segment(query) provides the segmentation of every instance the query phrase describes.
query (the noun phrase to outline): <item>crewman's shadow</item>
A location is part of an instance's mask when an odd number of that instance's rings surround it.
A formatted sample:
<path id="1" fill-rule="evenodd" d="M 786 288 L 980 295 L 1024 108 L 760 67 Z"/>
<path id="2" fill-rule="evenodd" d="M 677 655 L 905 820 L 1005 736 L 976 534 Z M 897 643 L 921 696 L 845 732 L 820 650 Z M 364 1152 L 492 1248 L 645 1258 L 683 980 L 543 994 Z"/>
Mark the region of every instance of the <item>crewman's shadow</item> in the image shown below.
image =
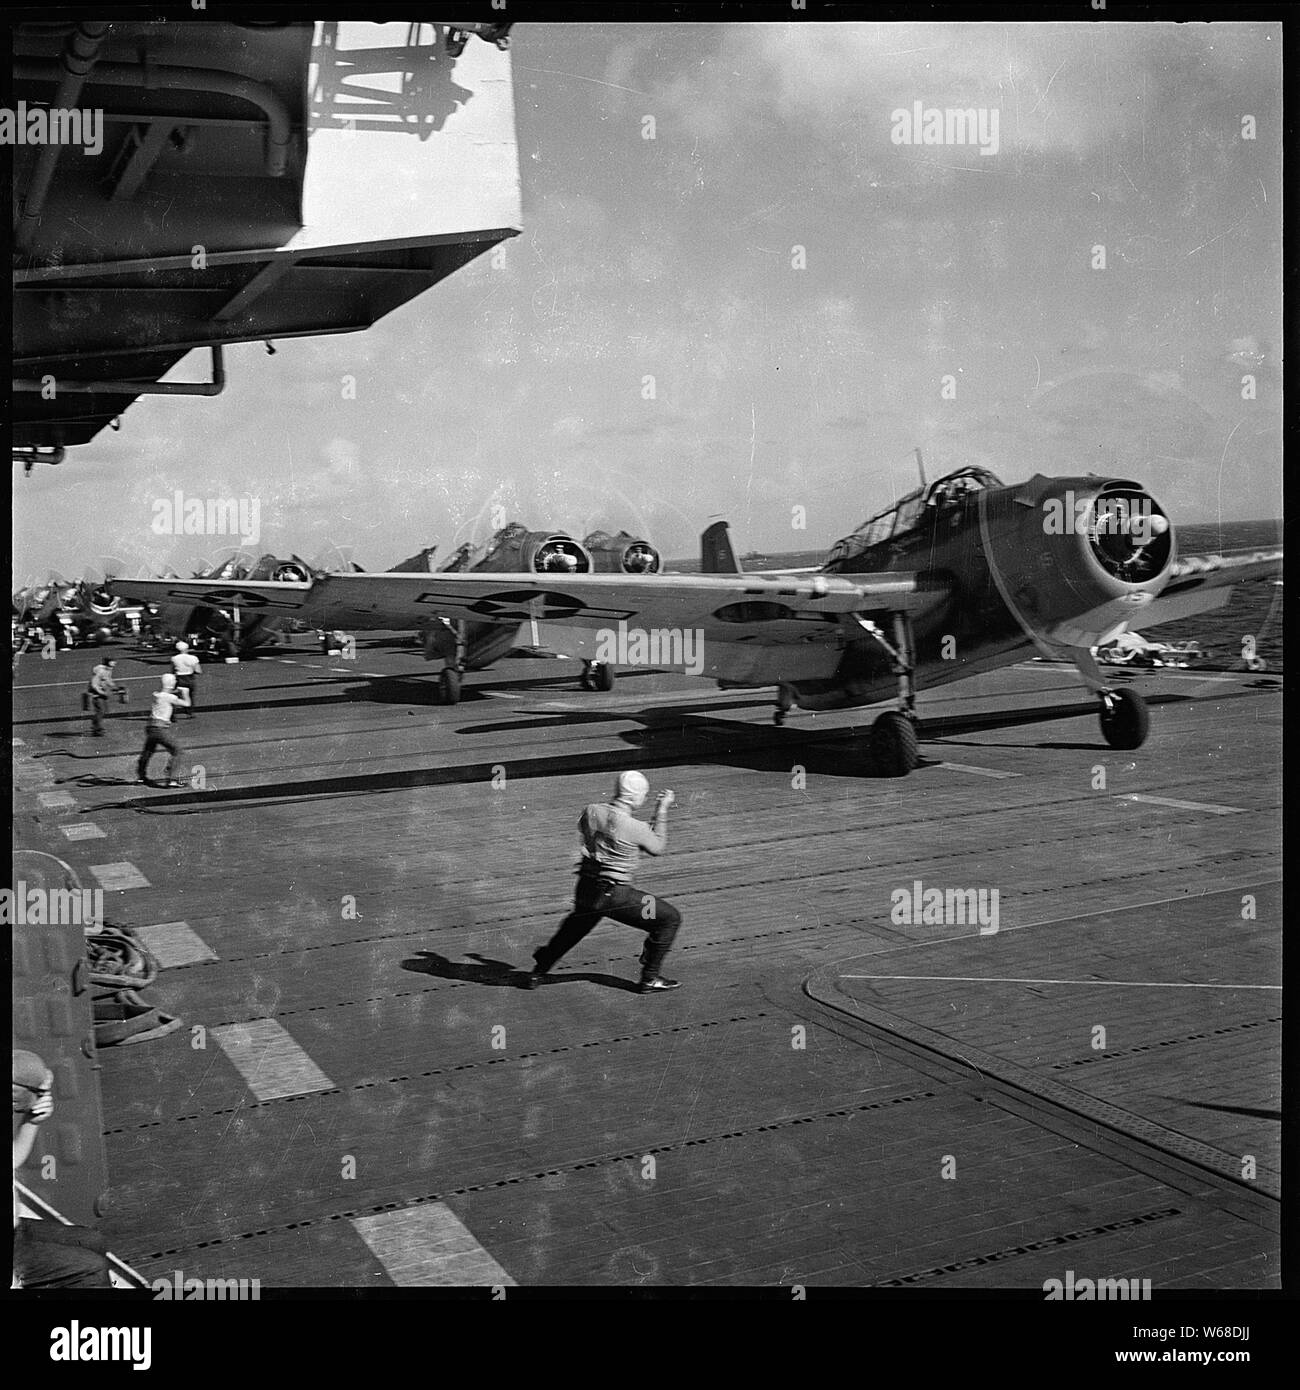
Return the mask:
<path id="1" fill-rule="evenodd" d="M 528 972 L 507 962 L 487 958 L 470 952 L 469 962 L 456 962 L 431 950 L 424 950 L 402 962 L 402 968 L 409 971 L 460 981 L 496 987 L 525 989 Z M 547 976 L 542 987 L 578 982 L 593 983 L 628 992 L 638 992 L 637 985 L 630 980 L 602 973 L 576 971 Z"/>

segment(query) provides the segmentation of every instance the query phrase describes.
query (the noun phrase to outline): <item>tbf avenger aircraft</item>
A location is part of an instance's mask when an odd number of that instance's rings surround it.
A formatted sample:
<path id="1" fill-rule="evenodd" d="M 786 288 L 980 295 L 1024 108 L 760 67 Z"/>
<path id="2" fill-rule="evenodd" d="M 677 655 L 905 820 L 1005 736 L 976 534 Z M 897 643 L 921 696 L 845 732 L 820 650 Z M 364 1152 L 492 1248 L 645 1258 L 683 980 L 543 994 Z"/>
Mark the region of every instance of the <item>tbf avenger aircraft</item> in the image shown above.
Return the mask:
<path id="1" fill-rule="evenodd" d="M 267 554 L 250 570 L 231 562 L 196 581 L 120 581 L 114 592 L 151 595 L 164 611 L 184 614 L 188 631 L 206 631 L 225 637 L 242 651 L 261 645 L 291 626 L 313 626 L 332 630 L 417 628 L 426 660 L 442 659 L 441 692 L 445 703 L 458 702 L 463 671 L 486 669 L 520 643 L 521 623 L 446 617 L 429 609 L 418 610 L 419 622 L 347 621 L 347 615 L 326 605 L 298 611 L 266 600 L 263 581 L 308 586 L 338 577 L 297 558 L 283 562 Z M 435 546 L 427 547 L 384 572 L 393 575 L 512 573 L 572 575 L 593 574 L 654 574 L 661 568 L 661 557 L 653 545 L 628 533 L 593 532 L 581 544 L 563 532 L 532 531 L 515 521 L 497 531 L 481 552 L 464 543 L 439 570 L 434 571 Z M 614 671 L 609 664 L 587 659 L 580 678 L 584 689 L 612 689 Z M 534 627 L 531 646 L 541 646 Z"/>
<path id="2" fill-rule="evenodd" d="M 475 560 L 472 548 L 464 544 L 439 573 L 511 573 L 571 575 L 592 574 L 656 574 L 661 568 L 661 556 L 648 542 L 621 530 L 616 536 L 600 531 L 589 534 L 581 544 L 564 533 L 530 532 L 522 523 L 514 522 L 496 532 L 480 559 Z M 425 660 L 440 658 L 445 662 L 439 685 L 445 703 L 459 702 L 463 671 L 485 669 L 522 642 L 556 651 L 549 641 L 541 642 L 536 624 L 531 624 L 528 635 L 521 634 L 522 624 L 490 619 L 482 621 L 436 615 L 420 625 Z M 581 688 L 607 691 L 613 687 L 614 670 L 611 664 L 586 657 L 580 679 Z"/>
<path id="3" fill-rule="evenodd" d="M 1004 484 L 984 469 L 962 468 L 917 489 L 837 543 L 820 569 L 810 572 L 739 574 L 723 528 L 704 533 L 704 569 L 732 569 L 695 575 L 622 574 L 558 571 L 534 563 L 521 573 L 354 574 L 325 576 L 311 583 L 248 582 L 226 598 L 257 609 L 350 628 L 428 629 L 434 624 L 529 626 L 537 645 L 586 660 L 608 660 L 610 651 L 649 650 L 655 666 L 710 677 L 726 688 L 776 686 L 778 723 L 792 706 L 814 710 L 863 707 L 894 696 L 897 705 L 874 720 L 870 738 L 872 761 L 884 775 L 905 775 L 919 763 L 915 694 L 919 682 L 940 685 L 1020 661 L 1029 652 L 1072 661 L 1097 700 L 1102 734 L 1113 748 L 1137 748 L 1148 735 L 1148 710 L 1137 693 L 1108 685 L 1092 649 L 1132 626 L 1143 630 L 1226 604 L 1233 583 L 1277 573 L 1282 555 L 1178 560 L 1173 525 L 1138 482 L 1087 475 Z M 209 602 L 217 586 L 194 582 L 115 585 L 126 596 L 155 600 L 168 594 Z"/>
<path id="4" fill-rule="evenodd" d="M 246 613 L 237 605 L 219 605 L 189 598 L 169 598 L 155 603 L 162 628 L 182 636 L 195 635 L 212 639 L 227 655 L 241 655 L 278 640 L 281 633 L 296 626 L 290 618 L 279 619 L 258 609 Z M 205 582 L 261 580 L 307 583 L 320 572 L 296 556 L 289 560 L 281 560 L 272 554 L 265 554 L 250 565 L 235 556 L 194 577 Z M 117 594 L 127 581 L 111 581 Z"/>
<path id="5" fill-rule="evenodd" d="M 129 606 L 102 586 L 87 578 L 71 584 L 59 581 L 19 591 L 12 596 L 12 618 L 18 625 L 39 627 L 67 647 L 105 643 L 139 628 L 141 609 L 137 606 Z"/>

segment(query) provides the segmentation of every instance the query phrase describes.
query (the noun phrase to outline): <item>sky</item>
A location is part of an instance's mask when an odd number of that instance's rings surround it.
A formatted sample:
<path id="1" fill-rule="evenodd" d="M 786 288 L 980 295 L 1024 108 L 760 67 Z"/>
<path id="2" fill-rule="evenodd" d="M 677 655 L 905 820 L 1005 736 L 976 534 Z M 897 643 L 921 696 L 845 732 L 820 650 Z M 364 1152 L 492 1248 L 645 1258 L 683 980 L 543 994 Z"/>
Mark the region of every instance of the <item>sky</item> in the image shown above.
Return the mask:
<path id="1" fill-rule="evenodd" d="M 673 557 L 693 554 L 710 519 L 729 518 L 738 551 L 823 548 L 916 484 L 915 447 L 930 475 L 974 463 L 1010 482 L 1045 474 L 1107 473 L 1144 482 L 1177 524 L 1281 515 L 1281 33 L 1270 24 L 804 24 L 780 25 L 524 25 L 511 34 L 524 227 L 497 267 L 485 255 L 362 333 L 228 348 L 226 394 L 213 399 L 147 397 L 59 468 L 14 469 L 14 579 L 74 576 L 112 556 L 120 573 L 188 571 L 228 549 L 221 538 L 154 536 L 152 500 L 178 487 L 188 496 L 261 498 L 260 550 L 352 558 L 382 569 L 427 544 L 487 539 L 494 508 L 537 529 L 628 528 Z M 973 145 L 900 143 L 894 112 L 914 107 L 998 112 L 997 152 Z M 362 383 L 355 401 L 338 400 L 338 379 L 353 372 Z"/>

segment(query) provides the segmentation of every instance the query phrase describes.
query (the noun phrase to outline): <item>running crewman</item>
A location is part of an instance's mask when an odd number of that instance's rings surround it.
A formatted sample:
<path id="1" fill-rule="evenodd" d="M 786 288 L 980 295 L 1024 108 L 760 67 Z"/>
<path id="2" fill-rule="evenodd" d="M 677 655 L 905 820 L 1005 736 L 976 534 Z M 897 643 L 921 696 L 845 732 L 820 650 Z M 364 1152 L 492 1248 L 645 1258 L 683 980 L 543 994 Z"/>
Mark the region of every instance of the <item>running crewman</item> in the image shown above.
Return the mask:
<path id="1" fill-rule="evenodd" d="M 191 718 L 195 717 L 193 708 L 196 695 L 196 679 L 200 672 L 201 664 L 198 657 L 191 651 L 187 642 L 183 640 L 176 642 L 176 652 L 171 659 L 171 663 L 178 687 L 187 694 L 189 708 L 186 717 Z"/>
<path id="2" fill-rule="evenodd" d="M 593 803 L 586 807 L 579 822 L 582 848 L 573 908 L 551 940 L 534 953 L 535 968 L 525 976 L 525 988 L 536 989 L 555 964 L 606 917 L 648 932 L 641 956 L 640 993 L 657 993 L 679 988 L 679 983 L 658 973 L 681 924 L 680 912 L 669 903 L 634 887 L 632 882 L 642 850 L 657 857 L 666 849 L 667 812 L 675 797 L 670 789 L 657 797 L 652 827 L 636 819 L 632 812 L 646 801 L 650 783 L 639 771 L 626 771 L 616 778 L 614 799 L 609 804 Z"/>
<path id="3" fill-rule="evenodd" d="M 160 746 L 170 753 L 163 786 L 175 788 L 186 785 L 174 778 L 181 751 L 174 725 L 174 711 L 189 704 L 188 692 L 177 690 L 177 678 L 169 673 L 161 676 L 160 690 L 153 692 L 151 710 L 146 728 L 145 743 L 137 764 L 137 774 L 139 782 L 148 784 L 148 764 L 154 753 Z"/>

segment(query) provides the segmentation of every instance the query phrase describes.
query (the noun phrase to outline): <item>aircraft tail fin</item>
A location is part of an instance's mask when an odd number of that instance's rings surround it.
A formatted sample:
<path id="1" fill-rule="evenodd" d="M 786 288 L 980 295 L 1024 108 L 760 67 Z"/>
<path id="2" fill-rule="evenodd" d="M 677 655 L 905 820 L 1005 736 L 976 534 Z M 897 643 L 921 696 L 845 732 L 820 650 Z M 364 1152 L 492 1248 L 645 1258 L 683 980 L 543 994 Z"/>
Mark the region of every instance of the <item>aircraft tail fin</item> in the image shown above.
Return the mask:
<path id="1" fill-rule="evenodd" d="M 743 572 L 732 546 L 729 533 L 729 524 L 725 521 L 719 521 L 710 525 L 701 535 L 701 572 L 708 574 L 739 574 Z"/>
<path id="2" fill-rule="evenodd" d="M 424 548 L 411 557 L 401 561 L 390 568 L 389 573 L 433 573 L 433 556 L 437 548 L 435 544 Z"/>

